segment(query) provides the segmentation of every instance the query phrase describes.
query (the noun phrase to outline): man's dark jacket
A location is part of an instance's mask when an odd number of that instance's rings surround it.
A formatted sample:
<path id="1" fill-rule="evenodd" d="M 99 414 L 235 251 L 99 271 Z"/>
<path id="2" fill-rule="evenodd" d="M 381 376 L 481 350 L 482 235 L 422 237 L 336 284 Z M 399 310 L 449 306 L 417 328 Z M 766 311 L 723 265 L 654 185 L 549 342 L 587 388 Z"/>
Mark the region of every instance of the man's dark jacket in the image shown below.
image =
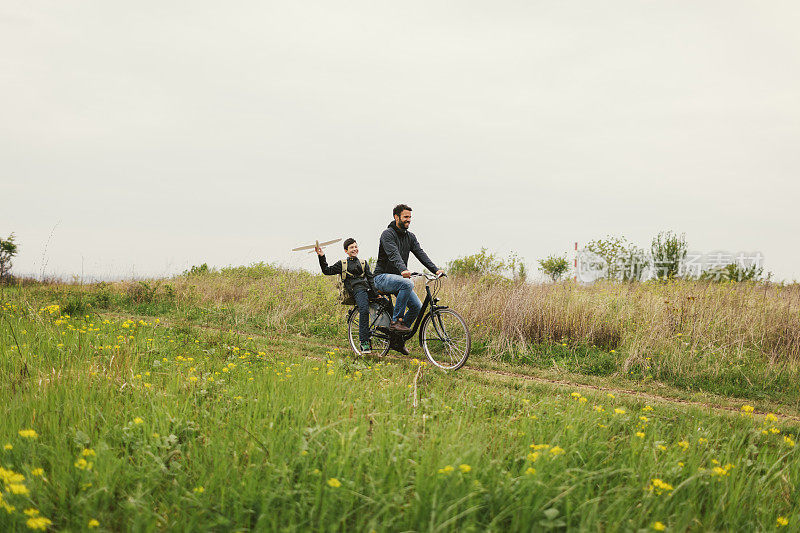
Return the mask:
<path id="1" fill-rule="evenodd" d="M 375 275 L 382 274 L 393 274 L 400 275 L 407 268 L 409 253 L 413 253 L 422 264 L 430 271 L 434 273 L 438 271 L 437 267 L 422 249 L 414 234 L 406 229 L 399 229 L 393 220 L 380 236 L 378 257 L 375 269 Z"/>

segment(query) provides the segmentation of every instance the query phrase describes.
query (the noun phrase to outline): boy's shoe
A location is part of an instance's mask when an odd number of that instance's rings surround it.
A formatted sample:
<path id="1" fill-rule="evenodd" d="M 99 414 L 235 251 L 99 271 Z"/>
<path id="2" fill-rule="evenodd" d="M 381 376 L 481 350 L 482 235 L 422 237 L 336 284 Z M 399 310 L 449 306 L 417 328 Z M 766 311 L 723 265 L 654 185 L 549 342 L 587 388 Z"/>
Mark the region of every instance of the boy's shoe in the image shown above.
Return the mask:
<path id="1" fill-rule="evenodd" d="M 366 343 L 361 343 L 361 353 L 364 354 L 371 354 L 371 343 L 369 342 L 364 342 Z"/>

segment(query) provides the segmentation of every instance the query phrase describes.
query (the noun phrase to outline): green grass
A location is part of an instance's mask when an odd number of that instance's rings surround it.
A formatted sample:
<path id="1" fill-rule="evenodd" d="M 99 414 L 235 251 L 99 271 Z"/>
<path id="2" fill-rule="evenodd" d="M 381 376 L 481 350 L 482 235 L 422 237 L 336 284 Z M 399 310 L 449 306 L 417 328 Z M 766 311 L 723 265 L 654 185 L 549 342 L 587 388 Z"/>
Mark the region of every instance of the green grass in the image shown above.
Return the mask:
<path id="1" fill-rule="evenodd" d="M 800 407 L 800 292 L 797 285 L 739 284 L 714 284 L 693 282 L 647 283 L 600 283 L 584 287 L 571 284 L 525 285 L 457 278 L 446 281 L 441 295 L 444 303 L 453 305 L 470 323 L 474 343 L 469 365 L 484 367 L 506 365 L 522 372 L 560 372 L 612 380 L 621 387 L 665 386 L 689 394 L 702 392 L 749 401 Z M 60 284 L 24 286 L 25 298 L 43 305 L 55 302 L 74 314 L 108 312 L 165 318 L 173 322 L 260 333 L 304 336 L 338 343 L 345 337 L 344 308 L 336 303 L 334 283 L 323 276 L 257 264 L 168 279 L 81 286 Z"/>
<path id="2" fill-rule="evenodd" d="M 28 530 L 25 509 L 35 510 L 57 529 L 86 530 L 91 519 L 99 522 L 98 530 L 339 530 L 510 531 L 536 529 L 634 531 L 662 523 L 670 530 L 773 530 L 782 516 L 795 529 L 800 521 L 796 480 L 800 474 L 796 426 L 747 415 L 721 416 L 694 409 L 646 404 L 602 394 L 571 394 L 524 382 L 470 379 L 467 373 L 445 374 L 413 362 L 355 361 L 342 351 L 291 340 L 292 335 L 275 331 L 271 339 L 186 326 L 168 327 L 159 320 L 131 321 L 61 316 L 61 309 L 44 309 L 46 297 L 24 292 L 7 293 L 0 330 L 0 393 L 4 399 L 0 433 L 0 461 L 5 475 L 3 502 L 14 511 L 0 510 L 1 530 Z M 36 438 L 20 436 L 19 430 L 35 430 Z"/>

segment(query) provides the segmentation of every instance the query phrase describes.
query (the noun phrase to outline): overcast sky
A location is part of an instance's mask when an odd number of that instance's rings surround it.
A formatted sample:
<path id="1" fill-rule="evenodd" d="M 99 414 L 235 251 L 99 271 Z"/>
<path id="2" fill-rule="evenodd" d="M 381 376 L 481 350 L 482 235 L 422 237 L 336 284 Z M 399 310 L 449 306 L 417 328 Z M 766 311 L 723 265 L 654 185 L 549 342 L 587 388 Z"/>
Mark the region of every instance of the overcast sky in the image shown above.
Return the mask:
<path id="1" fill-rule="evenodd" d="M 203 262 L 218 266 L 264 261 L 317 269 L 315 256 L 288 252 L 291 248 L 318 239 L 355 236 L 364 257 L 377 256 L 377 237 L 390 221 L 392 206 L 403 201 L 414 207 L 412 229 L 437 264 L 486 247 L 503 255 L 516 250 L 533 270 L 538 257 L 572 252 L 572 246 L 609 234 L 622 235 L 645 247 L 659 230 L 685 232 L 692 250 L 760 251 L 777 278 L 800 279 L 797 205 L 800 192 L 800 10 L 799 2 L 684 1 L 308 2 L 119 2 L 105 0 L 74 2 L 3 2 L 0 6 L 0 237 L 15 231 L 21 249 L 14 268 L 19 273 L 112 277 L 171 274 Z"/>

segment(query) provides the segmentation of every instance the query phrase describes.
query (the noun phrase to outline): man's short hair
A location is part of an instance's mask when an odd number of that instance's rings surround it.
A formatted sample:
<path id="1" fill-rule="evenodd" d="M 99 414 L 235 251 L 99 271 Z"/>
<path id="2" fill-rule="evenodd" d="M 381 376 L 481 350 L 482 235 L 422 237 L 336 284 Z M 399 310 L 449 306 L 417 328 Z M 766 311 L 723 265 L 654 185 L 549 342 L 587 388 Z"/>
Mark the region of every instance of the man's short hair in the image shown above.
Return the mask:
<path id="1" fill-rule="evenodd" d="M 355 239 L 351 237 L 346 239 L 343 244 L 344 250 L 346 251 L 351 244 L 356 243 L 356 241 Z"/>
<path id="2" fill-rule="evenodd" d="M 393 208 L 393 215 L 400 216 L 402 212 L 406 210 L 411 211 L 413 211 L 411 207 L 405 204 L 399 204 Z"/>

